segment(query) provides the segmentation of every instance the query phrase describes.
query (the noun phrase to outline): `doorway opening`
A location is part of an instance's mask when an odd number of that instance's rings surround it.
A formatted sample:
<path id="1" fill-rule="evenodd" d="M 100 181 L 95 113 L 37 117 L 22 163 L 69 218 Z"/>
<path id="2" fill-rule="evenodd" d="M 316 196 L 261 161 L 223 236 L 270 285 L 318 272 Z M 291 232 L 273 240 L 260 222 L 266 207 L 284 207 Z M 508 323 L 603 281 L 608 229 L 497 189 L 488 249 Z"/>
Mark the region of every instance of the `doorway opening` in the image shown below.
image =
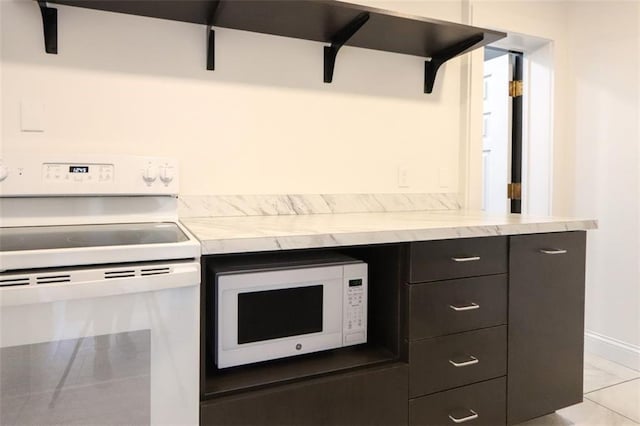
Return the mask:
<path id="1" fill-rule="evenodd" d="M 488 46 L 499 49 L 503 52 L 521 52 L 523 84 L 521 101 L 522 115 L 521 173 L 520 200 L 520 212 L 532 216 L 547 216 L 552 214 L 553 186 L 553 174 L 554 104 L 554 41 L 518 33 L 509 32 L 506 38 Z M 504 152 L 498 156 L 493 149 L 489 155 L 484 150 L 483 124 L 487 124 L 486 131 L 490 132 L 491 118 L 487 123 L 483 123 L 485 117 L 483 113 L 483 79 L 486 63 L 481 55 L 479 66 L 471 66 L 469 95 L 470 103 L 469 136 L 464 159 L 468 172 L 464 177 L 465 183 L 465 203 L 467 208 L 484 210 L 503 214 L 511 212 L 511 200 L 507 196 L 507 186 L 514 174 L 511 170 L 511 142 L 507 142 Z M 514 129 L 511 124 L 505 124 L 501 131 L 509 137 Z M 497 201 L 490 199 L 494 187 L 494 193 L 500 196 Z M 501 89 L 504 93 L 508 93 L 509 86 L 507 82 Z M 502 165 L 495 164 L 497 159 L 501 159 Z M 491 184 L 500 178 L 501 184 Z M 495 176 L 494 170 L 499 170 L 499 175 Z M 507 103 L 506 108 L 512 107 Z M 485 200 L 484 193 L 488 194 Z"/>

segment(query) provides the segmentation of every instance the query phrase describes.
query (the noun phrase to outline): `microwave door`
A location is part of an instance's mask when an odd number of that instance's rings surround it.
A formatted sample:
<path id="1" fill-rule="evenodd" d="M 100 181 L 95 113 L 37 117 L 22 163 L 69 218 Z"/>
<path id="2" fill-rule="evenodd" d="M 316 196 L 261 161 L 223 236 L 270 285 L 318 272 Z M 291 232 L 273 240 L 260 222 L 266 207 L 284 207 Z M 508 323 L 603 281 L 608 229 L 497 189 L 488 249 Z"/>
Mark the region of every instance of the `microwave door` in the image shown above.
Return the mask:
<path id="1" fill-rule="evenodd" d="M 238 294 L 237 307 L 237 323 L 238 327 L 237 336 L 237 344 L 242 345 L 255 342 L 271 341 L 275 339 L 323 332 L 323 308 L 324 284 L 313 284 L 298 287 L 245 292 Z"/>
<path id="2" fill-rule="evenodd" d="M 304 269 L 228 275 L 218 277 L 218 330 L 216 355 L 218 368 L 243 364 L 339 347 L 342 342 L 342 267 L 325 267 Z"/>

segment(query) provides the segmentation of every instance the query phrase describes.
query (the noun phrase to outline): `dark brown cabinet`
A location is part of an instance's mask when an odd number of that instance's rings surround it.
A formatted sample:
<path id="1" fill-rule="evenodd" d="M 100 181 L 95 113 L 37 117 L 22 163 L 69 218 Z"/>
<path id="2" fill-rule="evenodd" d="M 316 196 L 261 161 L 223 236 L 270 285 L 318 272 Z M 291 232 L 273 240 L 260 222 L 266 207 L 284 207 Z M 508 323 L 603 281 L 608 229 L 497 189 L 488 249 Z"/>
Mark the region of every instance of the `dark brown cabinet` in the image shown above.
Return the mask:
<path id="1" fill-rule="evenodd" d="M 344 248 L 341 252 L 369 264 L 369 341 L 364 345 L 220 371 L 207 364 L 206 340 L 203 335 L 201 425 L 441 425 L 461 423 L 472 425 L 513 425 L 582 401 L 584 310 L 585 232 L 555 233 L 461 239 Z M 206 284 L 203 288 L 203 315 L 210 310 L 205 297 Z M 256 258 L 257 254 L 238 255 L 241 261 Z M 277 256 L 292 256 L 287 252 L 277 252 Z M 205 262 L 218 262 L 215 257 Z"/>
<path id="2" fill-rule="evenodd" d="M 409 405 L 409 426 L 432 426 L 453 425 L 459 423 L 467 423 L 474 426 L 495 426 L 505 424 L 505 378 L 496 379 L 427 396 L 410 400 Z"/>
<path id="3" fill-rule="evenodd" d="M 507 273 L 507 237 L 495 237 L 473 238 L 410 243 L 409 276 L 409 282 L 414 283 L 503 273 Z"/>
<path id="4" fill-rule="evenodd" d="M 464 423 L 498 426 L 505 424 L 506 414 L 505 376 L 507 372 L 507 261 L 508 237 L 489 237 L 412 243 L 409 248 L 409 282 L 406 286 L 408 304 L 407 329 L 409 372 L 409 425 L 438 425 Z"/>
<path id="5" fill-rule="evenodd" d="M 409 355 L 410 375 L 410 396 L 414 397 L 428 394 L 447 389 L 503 376 L 507 373 L 506 352 L 506 344 L 507 326 L 501 326 L 467 332 L 459 334 L 420 340 L 410 343 Z"/>
<path id="6" fill-rule="evenodd" d="M 406 363 L 396 365 L 296 383 L 217 399 L 204 403 L 201 407 L 201 425 L 259 425 L 263 426 L 274 425 L 407 425 L 407 412 L 408 388 Z"/>
<path id="7" fill-rule="evenodd" d="M 487 276 L 408 285 L 409 299 L 409 339 L 420 339 L 506 324 L 507 320 L 507 274 Z"/>
<path id="8" fill-rule="evenodd" d="M 515 424 L 582 401 L 583 375 L 585 248 L 586 232 L 559 233 L 512 236 L 510 240 L 509 283 L 508 388 L 508 424 Z"/>

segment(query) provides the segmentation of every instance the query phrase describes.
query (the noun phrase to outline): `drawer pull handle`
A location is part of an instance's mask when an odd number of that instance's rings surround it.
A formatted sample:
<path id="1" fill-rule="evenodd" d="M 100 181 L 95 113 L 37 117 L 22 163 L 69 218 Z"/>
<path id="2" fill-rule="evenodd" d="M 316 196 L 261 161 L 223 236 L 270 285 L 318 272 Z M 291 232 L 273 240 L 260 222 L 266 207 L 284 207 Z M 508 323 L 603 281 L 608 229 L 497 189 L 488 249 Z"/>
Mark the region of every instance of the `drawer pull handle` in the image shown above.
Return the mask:
<path id="1" fill-rule="evenodd" d="M 480 256 L 471 256 L 467 257 L 452 257 L 451 259 L 456 262 L 463 262 L 478 261 L 481 259 Z"/>
<path id="2" fill-rule="evenodd" d="M 462 306 L 449 305 L 449 307 L 453 310 L 457 312 L 464 311 L 475 310 L 480 308 L 480 305 L 477 304 L 472 302 L 472 303 L 468 305 Z"/>
<path id="3" fill-rule="evenodd" d="M 460 362 L 456 362 L 452 360 L 449 360 L 449 363 L 458 368 L 472 365 L 480 363 L 478 359 L 472 356 L 469 356 L 470 359 L 468 361 Z"/>
<path id="4" fill-rule="evenodd" d="M 468 410 L 471 414 L 465 417 L 459 418 L 457 418 L 451 415 L 448 416 L 450 420 L 457 424 L 458 424 L 470 421 L 478 418 L 479 417 L 477 413 L 472 410 Z"/>
<path id="5" fill-rule="evenodd" d="M 566 254 L 568 250 L 564 249 L 540 249 L 540 252 L 544 254 L 554 255 L 559 254 Z"/>

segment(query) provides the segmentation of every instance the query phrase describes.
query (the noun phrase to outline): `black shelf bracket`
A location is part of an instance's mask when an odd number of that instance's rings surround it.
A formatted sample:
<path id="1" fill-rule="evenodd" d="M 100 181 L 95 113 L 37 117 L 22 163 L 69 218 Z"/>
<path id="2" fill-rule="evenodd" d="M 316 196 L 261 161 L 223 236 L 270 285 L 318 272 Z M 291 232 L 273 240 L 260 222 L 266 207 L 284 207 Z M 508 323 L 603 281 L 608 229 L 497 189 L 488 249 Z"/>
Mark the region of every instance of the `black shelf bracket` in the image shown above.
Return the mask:
<path id="1" fill-rule="evenodd" d="M 336 58 L 339 50 L 369 19 L 369 13 L 365 12 L 361 13 L 348 24 L 336 33 L 331 40 L 331 46 L 324 46 L 324 83 L 331 83 L 332 81 Z"/>
<path id="2" fill-rule="evenodd" d="M 220 0 L 218 0 L 213 4 L 212 8 L 209 13 L 209 18 L 207 28 L 207 70 L 215 70 L 215 32 L 213 28 L 213 24 L 215 21 L 217 11 L 220 4 Z"/>
<path id="3" fill-rule="evenodd" d="M 49 54 L 58 54 L 57 39 L 57 9 L 55 8 L 48 7 L 46 1 L 42 0 L 38 0 L 38 4 L 41 12 L 43 24 L 45 51 Z"/>
<path id="4" fill-rule="evenodd" d="M 208 24 L 207 29 L 207 70 L 215 70 L 215 32 L 212 26 Z"/>
<path id="5" fill-rule="evenodd" d="M 440 51 L 433 55 L 430 61 L 425 61 L 424 93 L 428 94 L 432 93 L 435 82 L 436 75 L 440 66 L 449 60 L 457 56 L 471 47 L 482 41 L 484 38 L 484 34 L 477 34 L 454 45 L 448 47 Z"/>

